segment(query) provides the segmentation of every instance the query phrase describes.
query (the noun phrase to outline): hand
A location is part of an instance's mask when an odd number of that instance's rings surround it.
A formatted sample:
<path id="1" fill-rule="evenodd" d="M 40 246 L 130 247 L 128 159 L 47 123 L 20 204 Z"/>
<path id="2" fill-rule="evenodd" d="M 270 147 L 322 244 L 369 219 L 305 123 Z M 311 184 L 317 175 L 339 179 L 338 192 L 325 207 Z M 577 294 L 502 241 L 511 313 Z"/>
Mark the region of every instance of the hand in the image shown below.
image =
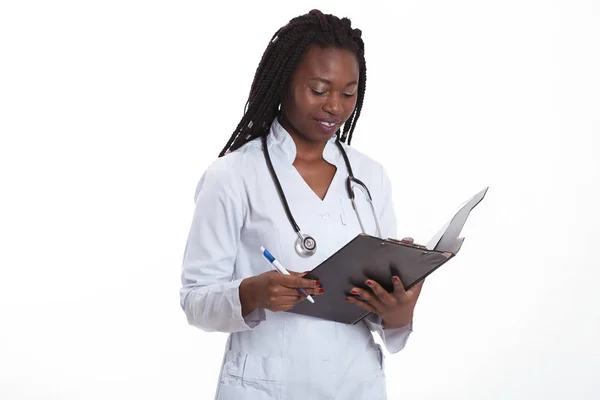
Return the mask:
<path id="1" fill-rule="evenodd" d="M 424 280 L 415 285 L 410 290 L 405 291 L 404 287 L 398 276 L 393 276 L 392 279 L 394 290 L 391 294 L 375 281 L 369 280 L 365 282 L 371 291 L 355 287 L 350 292 L 361 297 L 364 301 L 358 299 L 353 297 L 346 297 L 346 300 L 366 310 L 377 314 L 382 318 L 384 328 L 399 328 L 407 325 L 412 321 L 415 307 L 423 285 Z M 405 238 L 401 241 L 408 244 L 414 244 L 413 238 Z"/>
<path id="2" fill-rule="evenodd" d="M 319 283 L 315 280 L 302 278 L 306 273 L 299 273 L 290 271 L 290 275 L 284 275 L 276 271 L 271 271 L 245 279 L 241 282 L 239 290 L 242 307 L 242 315 L 246 315 L 256 308 L 263 308 L 272 311 L 285 311 L 290 309 L 298 302 L 306 298 L 298 292 L 296 288 L 303 288 L 310 295 L 318 295 L 324 292 Z"/>

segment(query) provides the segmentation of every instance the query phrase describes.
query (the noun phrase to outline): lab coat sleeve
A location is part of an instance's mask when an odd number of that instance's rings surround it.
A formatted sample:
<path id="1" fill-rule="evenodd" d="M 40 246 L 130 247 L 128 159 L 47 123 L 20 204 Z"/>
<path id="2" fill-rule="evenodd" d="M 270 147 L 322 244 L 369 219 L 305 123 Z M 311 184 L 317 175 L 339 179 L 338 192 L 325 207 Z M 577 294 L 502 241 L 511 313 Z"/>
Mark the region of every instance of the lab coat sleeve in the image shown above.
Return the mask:
<path id="1" fill-rule="evenodd" d="M 242 316 L 239 289 L 242 279 L 233 279 L 237 252 L 245 211 L 242 194 L 242 185 L 237 174 L 239 171 L 229 165 L 223 157 L 212 164 L 201 178 L 196 191 L 194 213 L 184 253 L 181 278 L 180 304 L 186 315 L 189 324 L 205 331 L 233 332 L 254 329 L 265 317 L 264 309 L 256 309 L 245 317 Z"/>
<path id="2" fill-rule="evenodd" d="M 381 179 L 380 190 L 378 194 L 379 200 L 378 215 L 383 238 L 397 238 L 397 226 L 393 200 L 391 183 L 384 169 L 381 166 Z M 404 348 L 409 337 L 412 332 L 412 322 L 405 327 L 390 329 L 384 329 L 382 325 L 382 320 L 377 314 L 370 314 L 367 318 L 363 319 L 364 322 L 371 331 L 378 333 L 388 351 L 393 354 L 398 352 Z"/>
<path id="3" fill-rule="evenodd" d="M 370 314 L 362 320 L 372 332 L 376 332 L 382 340 L 388 352 L 392 354 L 399 352 L 404 348 L 412 331 L 413 322 L 412 321 L 406 326 L 404 327 L 388 329 L 384 329 L 382 325 L 382 318 L 375 314 Z"/>

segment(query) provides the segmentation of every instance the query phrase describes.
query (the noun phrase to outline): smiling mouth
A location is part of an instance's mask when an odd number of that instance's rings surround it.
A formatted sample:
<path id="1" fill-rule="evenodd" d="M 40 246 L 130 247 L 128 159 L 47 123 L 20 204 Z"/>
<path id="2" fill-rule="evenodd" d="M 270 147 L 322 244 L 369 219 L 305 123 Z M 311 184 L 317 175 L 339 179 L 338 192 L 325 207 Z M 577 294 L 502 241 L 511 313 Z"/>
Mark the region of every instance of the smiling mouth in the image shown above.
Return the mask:
<path id="1" fill-rule="evenodd" d="M 336 125 L 335 123 L 330 123 L 322 121 L 319 121 L 319 123 L 321 123 L 323 125 L 328 127 L 332 127 Z"/>
<path id="2" fill-rule="evenodd" d="M 333 127 L 339 124 L 339 121 L 333 120 L 328 120 L 314 119 L 323 126 L 329 128 Z"/>

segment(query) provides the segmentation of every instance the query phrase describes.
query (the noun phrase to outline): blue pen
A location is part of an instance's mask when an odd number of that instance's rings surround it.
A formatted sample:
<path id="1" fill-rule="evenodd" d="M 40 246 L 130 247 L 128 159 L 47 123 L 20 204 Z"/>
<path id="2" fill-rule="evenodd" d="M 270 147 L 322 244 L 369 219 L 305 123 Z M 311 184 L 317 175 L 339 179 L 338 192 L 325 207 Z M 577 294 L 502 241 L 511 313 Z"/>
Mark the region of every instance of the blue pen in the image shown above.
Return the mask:
<path id="1" fill-rule="evenodd" d="M 261 246 L 261 251 L 263 255 L 277 270 L 279 272 L 285 275 L 290 275 L 290 274 L 275 258 L 268 250 Z M 312 303 L 314 303 L 314 299 L 303 289 L 301 288 L 297 288 L 298 291 L 305 296 Z"/>

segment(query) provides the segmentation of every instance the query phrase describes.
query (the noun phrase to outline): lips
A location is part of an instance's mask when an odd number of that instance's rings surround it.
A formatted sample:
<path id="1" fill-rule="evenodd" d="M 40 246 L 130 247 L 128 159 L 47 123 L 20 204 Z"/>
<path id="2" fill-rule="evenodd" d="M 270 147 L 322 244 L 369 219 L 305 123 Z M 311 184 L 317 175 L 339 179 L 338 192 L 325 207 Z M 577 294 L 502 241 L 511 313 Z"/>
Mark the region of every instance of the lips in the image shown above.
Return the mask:
<path id="1" fill-rule="evenodd" d="M 339 125 L 340 121 L 339 119 L 325 118 L 315 118 L 316 121 L 322 123 L 327 126 Z"/>
<path id="2" fill-rule="evenodd" d="M 338 130 L 341 121 L 337 119 L 327 118 L 314 118 L 315 124 L 318 130 L 324 135 L 331 137 Z"/>
<path id="3" fill-rule="evenodd" d="M 313 120 L 317 123 L 316 124 L 324 134 L 329 135 L 335 133 L 338 129 L 341 122 L 339 119 L 327 118 L 316 118 Z"/>

